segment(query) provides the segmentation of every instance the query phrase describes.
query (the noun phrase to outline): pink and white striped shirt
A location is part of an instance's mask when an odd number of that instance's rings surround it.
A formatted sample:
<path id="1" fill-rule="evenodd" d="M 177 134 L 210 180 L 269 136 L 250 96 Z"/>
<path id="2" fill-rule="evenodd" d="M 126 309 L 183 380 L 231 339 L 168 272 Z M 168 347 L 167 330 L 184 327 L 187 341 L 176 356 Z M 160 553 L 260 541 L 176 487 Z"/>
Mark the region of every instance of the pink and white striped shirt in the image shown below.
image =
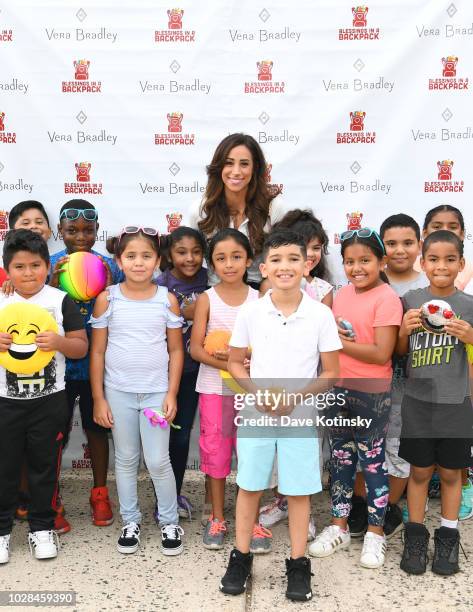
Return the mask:
<path id="1" fill-rule="evenodd" d="M 226 330 L 232 332 L 238 311 L 245 303 L 258 299 L 259 295 L 257 291 L 251 287 L 248 287 L 248 294 L 246 300 L 239 306 L 231 306 L 227 304 L 220 298 L 215 289 L 212 287 L 206 291 L 209 301 L 209 317 L 206 334 L 216 330 Z M 234 393 L 228 389 L 224 383 L 217 368 L 201 363 L 199 369 L 196 385 L 196 391 L 200 393 L 224 395 L 230 395 Z"/>

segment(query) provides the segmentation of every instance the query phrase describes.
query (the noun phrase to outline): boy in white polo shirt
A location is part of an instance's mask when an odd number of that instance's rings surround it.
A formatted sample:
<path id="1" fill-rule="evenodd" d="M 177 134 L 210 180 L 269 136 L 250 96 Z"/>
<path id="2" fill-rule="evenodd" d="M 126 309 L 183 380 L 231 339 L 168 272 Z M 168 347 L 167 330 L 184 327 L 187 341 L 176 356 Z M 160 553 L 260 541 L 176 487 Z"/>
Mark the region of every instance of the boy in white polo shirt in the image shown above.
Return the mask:
<path id="1" fill-rule="evenodd" d="M 274 460 L 277 454 L 279 491 L 288 497 L 291 558 L 286 560 L 288 583 L 286 595 L 289 599 L 305 601 L 312 598 L 310 561 L 305 555 L 310 512 L 310 495 L 321 490 L 317 433 L 309 418 L 302 419 L 299 427 L 283 427 L 283 418 L 307 415 L 299 402 L 310 405 L 315 396 L 330 389 L 339 372 L 338 351 L 342 348 L 333 315 L 328 307 L 312 299 L 300 289 L 307 258 L 305 243 L 298 234 L 289 230 L 280 230 L 269 235 L 264 245 L 261 272 L 271 283 L 272 289 L 260 300 L 243 306 L 238 313 L 231 340 L 228 370 L 247 392 L 245 400 L 247 406 L 257 404 L 256 418 L 261 427 L 239 426 L 237 443 L 238 463 L 237 483 L 240 488 L 236 508 L 236 548 L 232 550 L 228 567 L 220 585 L 220 591 L 234 595 L 243 593 L 251 573 L 252 555 L 249 550 L 254 522 L 262 493 L 269 485 Z M 249 346 L 252 352 L 249 374 L 244 364 Z M 237 418 L 237 425 L 243 421 L 243 412 Z M 293 397 L 289 399 L 284 391 L 290 391 Z M 294 405 L 296 391 L 298 406 Z M 320 360 L 321 374 L 317 375 Z"/>

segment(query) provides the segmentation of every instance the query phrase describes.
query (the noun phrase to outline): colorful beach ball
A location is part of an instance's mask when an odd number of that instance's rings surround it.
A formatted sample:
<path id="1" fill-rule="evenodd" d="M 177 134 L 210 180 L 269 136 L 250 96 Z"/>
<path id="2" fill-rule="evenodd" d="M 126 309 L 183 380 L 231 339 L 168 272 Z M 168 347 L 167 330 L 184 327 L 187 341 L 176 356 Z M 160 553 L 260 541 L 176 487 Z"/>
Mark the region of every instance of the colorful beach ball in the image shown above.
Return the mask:
<path id="1" fill-rule="evenodd" d="M 92 253 L 86 252 L 77 252 L 70 255 L 68 261 L 63 266 L 64 271 L 59 274 L 59 282 L 60 288 L 67 292 L 72 299 L 80 301 L 87 301 L 96 297 L 106 287 L 106 269 L 101 259 Z"/>

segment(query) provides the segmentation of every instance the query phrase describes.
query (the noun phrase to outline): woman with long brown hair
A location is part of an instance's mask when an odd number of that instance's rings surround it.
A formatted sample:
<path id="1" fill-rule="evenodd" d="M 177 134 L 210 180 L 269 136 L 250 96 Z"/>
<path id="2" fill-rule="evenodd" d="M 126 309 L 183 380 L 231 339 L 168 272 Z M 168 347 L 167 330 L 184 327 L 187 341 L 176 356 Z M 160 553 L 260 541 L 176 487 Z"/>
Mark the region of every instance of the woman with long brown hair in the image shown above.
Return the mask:
<path id="1" fill-rule="evenodd" d="M 267 185 L 266 174 L 267 165 L 261 147 L 252 136 L 241 133 L 235 133 L 224 138 L 216 148 L 211 162 L 207 167 L 208 180 L 203 200 L 191 210 L 189 225 L 202 231 L 206 238 L 210 238 L 219 230 L 230 227 L 237 229 L 248 237 L 256 256 L 254 261 L 248 272 L 248 283 L 255 288 L 259 287 L 261 276 L 259 269 L 260 258 L 265 234 L 271 229 L 271 225 L 280 219 L 285 212 L 278 194 L 270 193 Z M 218 280 L 213 273 L 209 271 L 209 284 L 216 284 Z"/>

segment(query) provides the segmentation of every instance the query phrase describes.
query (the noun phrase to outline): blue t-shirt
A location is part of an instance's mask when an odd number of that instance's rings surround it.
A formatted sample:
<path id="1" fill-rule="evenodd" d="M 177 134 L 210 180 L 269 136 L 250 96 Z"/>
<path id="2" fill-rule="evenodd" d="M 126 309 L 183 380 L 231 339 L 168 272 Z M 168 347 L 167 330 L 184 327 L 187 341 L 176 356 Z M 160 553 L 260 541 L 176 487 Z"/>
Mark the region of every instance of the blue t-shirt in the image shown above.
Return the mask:
<path id="1" fill-rule="evenodd" d="M 66 368 L 65 379 L 82 381 L 89 380 L 89 351 L 83 359 L 72 359 L 66 358 Z M 92 314 L 95 302 L 95 299 L 83 302 L 83 301 L 74 300 L 78 306 L 81 314 L 83 316 L 88 338 L 90 343 L 91 327 L 89 320 Z M 113 281 L 114 285 L 124 280 L 123 274 L 113 259 L 91 249 L 91 253 L 100 257 L 108 264 L 112 273 Z M 62 257 L 69 255 L 66 249 L 51 255 L 50 260 L 51 271 L 53 270 L 58 260 Z"/>

